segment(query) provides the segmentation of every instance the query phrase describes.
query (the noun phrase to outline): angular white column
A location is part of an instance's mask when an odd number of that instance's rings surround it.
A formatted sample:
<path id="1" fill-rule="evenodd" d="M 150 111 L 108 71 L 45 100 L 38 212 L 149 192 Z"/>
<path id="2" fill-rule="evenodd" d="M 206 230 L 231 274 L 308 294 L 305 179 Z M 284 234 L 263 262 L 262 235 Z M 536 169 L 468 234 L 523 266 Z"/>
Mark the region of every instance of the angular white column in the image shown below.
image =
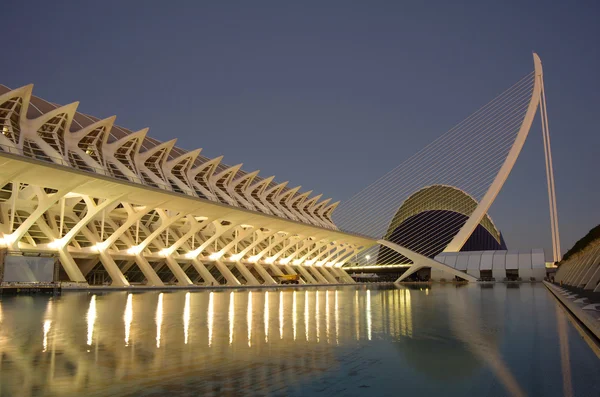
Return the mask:
<path id="1" fill-rule="evenodd" d="M 192 265 L 200 275 L 204 281 L 204 285 L 220 285 L 217 281 L 212 275 L 209 270 L 205 267 L 203 263 L 201 262 L 196 258 L 192 260 Z"/>
<path id="2" fill-rule="evenodd" d="M 264 285 L 273 285 L 277 284 L 277 283 L 263 266 L 257 263 L 252 264 L 256 270 L 264 280 Z"/>
<path id="3" fill-rule="evenodd" d="M 225 264 L 219 261 L 215 261 L 214 263 L 217 268 L 221 273 L 226 280 L 227 280 L 227 285 L 241 285 L 241 284 L 233 274 L 227 267 Z"/>
<path id="4" fill-rule="evenodd" d="M 256 278 L 252 274 L 248 268 L 240 262 L 235 260 L 234 264 L 237 269 L 238 269 L 245 279 L 246 279 L 247 283 L 246 285 L 260 285 L 260 284 Z"/>
<path id="5" fill-rule="evenodd" d="M 130 285 L 110 255 L 104 251 L 100 251 L 100 259 L 103 266 L 106 270 L 110 276 L 112 280 L 112 285 L 117 286 L 128 286 Z"/>
<path id="6" fill-rule="evenodd" d="M 320 283 L 325 284 L 329 284 L 328 280 L 318 271 L 312 266 L 310 266 L 306 268 L 315 278 Z"/>
<path id="7" fill-rule="evenodd" d="M 185 273 L 182 268 L 176 260 L 170 256 L 166 256 L 166 263 L 172 273 L 177 279 L 177 284 L 184 286 L 189 285 L 193 285 L 193 283 Z"/>
<path id="8" fill-rule="evenodd" d="M 164 284 L 147 260 L 142 255 L 136 255 L 135 262 L 146 278 L 147 282 L 147 285 L 152 286 L 164 286 Z"/>
<path id="9" fill-rule="evenodd" d="M 325 276 L 324 277 L 331 283 L 334 284 L 336 284 L 340 282 L 327 270 L 329 269 L 323 266 L 319 266 L 321 267 L 315 267 L 315 269 Z"/>
<path id="10" fill-rule="evenodd" d="M 74 282 L 87 282 L 84 276 L 72 257 L 69 253 L 65 247 L 58 250 L 61 265 L 67 274 L 70 280 Z"/>

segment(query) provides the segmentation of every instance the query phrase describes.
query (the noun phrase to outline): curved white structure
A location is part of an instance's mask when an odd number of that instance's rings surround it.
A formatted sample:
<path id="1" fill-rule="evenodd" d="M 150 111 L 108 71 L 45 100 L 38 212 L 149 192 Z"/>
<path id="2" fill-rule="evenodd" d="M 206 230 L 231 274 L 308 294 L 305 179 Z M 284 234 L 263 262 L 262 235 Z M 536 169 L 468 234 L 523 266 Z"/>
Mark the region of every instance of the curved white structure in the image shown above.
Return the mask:
<path id="1" fill-rule="evenodd" d="M 485 194 L 460 230 L 444 250 L 444 252 L 459 252 L 472 233 L 486 215 L 490 207 L 497 196 L 511 171 L 522 149 L 531 128 L 538 107 L 543 103 L 542 112 L 542 126 L 544 137 L 544 146 L 546 158 L 546 168 L 548 179 L 548 191 L 550 203 L 550 210 L 554 256 L 555 261 L 560 260 L 560 252 L 556 204 L 549 137 L 547 126 L 548 122 L 545 106 L 545 98 L 543 88 L 543 72 L 541 60 L 538 55 L 534 53 L 534 84 L 527 110 L 515 139 L 500 169 Z M 415 264 L 396 281 L 401 281 L 419 269 L 428 266 L 440 270 L 446 270 L 449 274 L 456 275 L 449 269 L 455 269 L 434 260 L 435 266 L 430 262 L 414 256 L 412 258 L 399 250 L 397 246 L 386 244 L 385 245 L 410 258 Z M 468 279 L 464 272 L 462 278 Z"/>
<path id="2" fill-rule="evenodd" d="M 397 196 L 374 195 L 376 200 L 355 200 L 347 218 L 356 224 L 366 226 L 365 232 L 344 233 L 332 222 L 332 213 L 339 203 L 316 196 L 274 181 L 274 177 L 261 178 L 258 171 L 245 172 L 240 165 L 224 165 L 221 157 L 211 159 L 201 155 L 201 149 L 186 151 L 176 146 L 176 140 L 161 142 L 147 136 L 148 128 L 134 132 L 115 125 L 115 117 L 99 119 L 77 112 L 78 102 L 59 106 L 33 96 L 31 85 L 14 90 L 0 87 L 0 249 L 11 254 L 52 254 L 58 257 L 64 271 L 63 280 L 128 286 L 132 283 L 151 285 L 275 284 L 277 276 L 298 274 L 302 283 L 353 282 L 341 267 L 359 253 L 381 244 L 411 259 L 414 264 L 399 281 L 423 267 L 433 267 L 471 281 L 473 277 L 382 238 L 376 231 L 387 227 L 397 210 Z M 531 88 L 531 73 L 519 82 L 512 98 L 529 103 L 512 145 L 491 184 L 481 197 L 457 185 L 478 203 L 466 222 L 445 249 L 448 253 L 459 251 L 485 216 L 513 167 L 526 139 L 538 106 L 542 103 L 544 137 L 555 260 L 560 254 L 551 155 L 544 98 L 541 61 L 534 53 L 535 67 L 533 89 L 524 100 L 521 94 Z M 439 165 L 435 153 L 430 153 L 432 161 L 422 168 L 411 162 L 406 173 L 414 186 L 431 177 L 436 166 L 443 171 L 438 178 L 469 180 L 479 169 L 475 165 L 463 177 L 461 161 L 481 160 L 481 166 L 489 165 L 480 141 L 472 139 L 464 159 Z M 514 124 L 522 114 L 518 104 L 517 118 L 496 120 L 489 126 L 467 120 L 449 142 L 440 146 L 447 156 L 456 160 L 453 150 L 461 146 L 460 134 L 479 129 L 490 132 L 481 136 L 499 139 L 495 128 L 509 126 L 499 145 L 500 154 L 509 144 Z M 481 189 L 487 182 L 487 175 L 467 187 Z M 387 183 L 385 178 L 372 185 L 376 193 Z M 397 189 L 406 192 L 414 187 L 410 184 Z M 496 163 L 486 169 L 491 173 L 496 171 Z M 412 177 L 422 172 L 424 180 Z M 374 214 L 365 213 L 370 205 Z"/>
<path id="3" fill-rule="evenodd" d="M 288 188 L 286 183 L 275 183 L 274 177 L 262 178 L 257 171 L 249 172 L 242 170 L 241 164 L 230 166 L 222 163 L 222 157 L 211 159 L 201 156 L 201 149 L 186 151 L 175 146 L 176 140 L 160 142 L 147 136 L 148 128 L 133 132 L 115 125 L 115 116 L 103 120 L 77 112 L 77 102 L 64 106 L 58 106 L 33 96 L 31 85 L 13 90 L 0 85 L 0 251 L 13 255 L 56 255 L 62 264 L 61 281 L 128 286 L 133 283 L 152 286 L 173 285 L 241 285 L 277 284 L 276 275 L 300 274 L 300 282 L 325 284 L 354 281 L 340 268 L 343 256 L 376 242 L 363 237 L 340 232 L 331 221 L 331 215 L 337 204 L 300 191 L 300 187 Z M 2 281 L 2 261 L 0 261 L 0 281 Z"/>

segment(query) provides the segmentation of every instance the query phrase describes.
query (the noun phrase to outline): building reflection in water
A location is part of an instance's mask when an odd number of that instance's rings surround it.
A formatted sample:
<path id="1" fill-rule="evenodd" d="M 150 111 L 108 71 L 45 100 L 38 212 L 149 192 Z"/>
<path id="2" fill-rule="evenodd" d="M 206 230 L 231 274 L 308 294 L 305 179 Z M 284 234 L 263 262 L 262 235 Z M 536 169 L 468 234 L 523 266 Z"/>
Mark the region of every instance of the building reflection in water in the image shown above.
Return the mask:
<path id="1" fill-rule="evenodd" d="M 185 302 L 183 315 L 184 333 L 184 344 L 188 345 L 189 329 L 191 313 L 190 302 L 191 297 L 190 292 L 187 292 L 185 296 Z"/>
<path id="2" fill-rule="evenodd" d="M 252 341 L 252 291 L 249 291 L 248 294 L 247 318 L 247 327 L 248 347 L 252 347 L 251 339 Z"/>
<path id="3" fill-rule="evenodd" d="M 319 306 L 319 291 L 317 290 L 315 294 L 315 315 L 316 335 L 316 340 L 318 344 L 320 341 L 320 327 Z"/>
<path id="4" fill-rule="evenodd" d="M 304 313 L 305 333 L 305 339 L 308 343 L 309 339 L 309 326 L 310 322 L 309 313 L 309 305 L 308 290 L 305 290 L 304 299 Z"/>
<path id="5" fill-rule="evenodd" d="M 269 333 L 269 292 L 267 291 L 265 292 L 264 305 L 264 327 L 265 339 L 265 343 L 268 343 Z"/>
<path id="6" fill-rule="evenodd" d="M 279 296 L 279 331 L 280 339 L 283 339 L 284 316 L 283 313 L 283 291 L 280 291 Z"/>
<path id="7" fill-rule="evenodd" d="M 367 330 L 368 341 L 372 339 L 372 321 L 371 300 L 371 295 L 370 290 L 367 290 L 366 297 L 367 297 L 366 310 Z"/>
<path id="8" fill-rule="evenodd" d="M 164 294 L 160 293 L 158 296 L 158 300 L 157 304 L 155 320 L 156 326 L 156 347 L 160 349 L 161 341 L 161 334 L 163 318 L 163 298 Z"/>
<path id="9" fill-rule="evenodd" d="M 53 299 L 49 299 L 46 307 L 46 311 L 44 315 L 43 330 L 43 352 L 47 352 L 48 340 L 48 336 L 51 326 L 52 320 L 52 315 Z"/>
<path id="10" fill-rule="evenodd" d="M 232 345 L 233 341 L 234 321 L 234 293 L 233 290 L 230 294 L 229 301 L 229 310 L 228 314 L 229 328 L 229 345 Z"/>
<path id="11" fill-rule="evenodd" d="M 91 347 L 93 339 L 94 326 L 96 319 L 97 314 L 96 309 L 96 295 L 92 295 L 90 302 L 89 307 L 87 314 L 87 345 Z"/>
<path id="12" fill-rule="evenodd" d="M 130 292 L 127 296 L 127 300 L 124 314 L 125 336 L 124 341 L 125 339 L 125 346 L 129 346 L 131 324 L 133 320 L 133 296 Z"/>
<path id="13" fill-rule="evenodd" d="M 477 368 L 478 358 L 486 363 L 511 393 L 518 389 L 497 352 L 497 342 L 476 336 L 480 328 L 465 323 L 461 310 L 474 304 L 458 300 L 443 317 L 453 315 L 457 321 L 447 317 L 441 319 L 426 308 L 417 312 L 412 306 L 426 304 L 437 295 L 405 289 L 370 290 L 359 287 L 331 290 L 316 289 L 269 291 L 138 293 L 113 293 L 98 295 L 67 294 L 54 300 L 45 301 L 41 311 L 24 311 L 17 303 L 22 297 L 15 298 L 7 308 L 6 302 L 0 302 L 0 355 L 4 360 L 0 377 L 3 395 L 34 395 L 36 390 L 47 390 L 49 394 L 79 395 L 99 390 L 108 395 L 117 395 L 125 382 L 134 389 L 171 382 L 183 382 L 188 376 L 200 379 L 219 372 L 222 382 L 238 382 L 242 373 L 259 387 L 309 379 L 339 365 L 337 347 L 355 350 L 357 343 L 367 344 L 391 341 L 401 349 L 407 363 L 416 370 L 434 378 L 435 363 L 428 359 L 428 349 L 439 359 L 451 360 L 457 355 L 455 349 L 466 351 L 459 344 L 449 345 L 441 339 L 414 338 L 416 323 L 424 328 L 430 326 L 434 315 L 443 335 L 454 335 L 459 340 L 485 347 L 485 353 L 475 346 L 471 355 L 460 362 L 461 371 L 470 376 L 469 367 Z M 28 333 L 15 331 L 23 328 L 23 315 L 37 327 L 27 327 Z M 567 346 L 565 325 L 559 321 L 562 346 Z M 31 346 L 32 353 L 17 353 L 15 346 Z M 96 346 L 96 356 L 87 353 L 92 343 Z M 269 338 L 278 329 L 280 338 Z M 453 370 L 446 360 L 444 371 Z M 236 310 L 241 314 L 246 309 L 246 316 L 235 316 Z M 324 325 L 325 336 L 321 339 L 320 330 Z M 283 368 L 294 368 L 283 375 Z M 87 311 L 87 322 L 81 321 Z M 222 387 L 237 387 L 233 383 Z M 154 321 L 149 313 L 155 311 Z"/>
<path id="14" fill-rule="evenodd" d="M 207 319 L 208 341 L 208 346 L 211 347 L 212 345 L 213 326 L 214 316 L 214 292 L 210 292 L 209 295 L 209 301 L 207 313 Z"/>

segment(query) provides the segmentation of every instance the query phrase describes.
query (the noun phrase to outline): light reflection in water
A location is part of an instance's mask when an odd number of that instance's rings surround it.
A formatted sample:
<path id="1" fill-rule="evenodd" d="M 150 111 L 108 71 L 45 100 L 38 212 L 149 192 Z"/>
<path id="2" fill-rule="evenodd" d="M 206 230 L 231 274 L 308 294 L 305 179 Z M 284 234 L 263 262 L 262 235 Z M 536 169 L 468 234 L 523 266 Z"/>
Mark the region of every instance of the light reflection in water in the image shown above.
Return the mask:
<path id="1" fill-rule="evenodd" d="M 252 329 L 252 293 L 250 290 L 248 293 L 248 302 L 247 317 L 248 337 L 248 347 L 251 347 Z"/>
<path id="2" fill-rule="evenodd" d="M 293 339 L 295 342 L 296 338 L 296 333 L 297 317 L 296 296 L 296 292 L 294 289 L 292 296 L 292 309 L 293 321 L 292 325 L 293 329 Z"/>
<path id="3" fill-rule="evenodd" d="M 283 337 L 284 315 L 283 317 L 283 293 L 284 292 L 280 291 L 279 296 L 279 327 L 280 339 L 284 338 Z"/>
<path id="4" fill-rule="evenodd" d="M 48 339 L 48 334 L 50 330 L 51 326 L 51 320 L 45 320 L 43 326 L 43 352 L 45 352 L 47 351 Z"/>
<path id="5" fill-rule="evenodd" d="M 304 304 L 304 311 L 305 331 L 305 337 L 306 341 L 309 341 L 309 304 L 308 306 L 309 300 L 308 295 L 308 291 L 305 291 Z"/>
<path id="6" fill-rule="evenodd" d="M 47 352 L 48 338 L 48 334 L 50 330 L 52 321 L 51 320 L 52 316 L 53 318 L 53 313 L 52 309 L 53 305 L 53 301 L 49 300 L 47 305 L 46 310 L 44 317 L 43 330 L 43 352 Z"/>
<path id="7" fill-rule="evenodd" d="M 228 314 L 229 326 L 229 344 L 231 345 L 233 342 L 233 338 L 234 318 L 234 294 L 232 291 L 230 294 L 229 310 Z"/>
<path id="8" fill-rule="evenodd" d="M 327 343 L 329 343 L 329 291 L 325 291 L 325 334 L 327 337 Z"/>
<path id="9" fill-rule="evenodd" d="M 315 306 L 315 315 L 316 335 L 317 343 L 319 343 L 320 339 L 320 331 L 319 304 L 319 291 L 316 291 Z"/>
<path id="10" fill-rule="evenodd" d="M 126 306 L 124 314 L 125 336 L 125 346 L 129 346 L 130 333 L 130 329 L 132 321 L 133 315 L 132 299 L 132 295 L 130 292 L 127 297 Z"/>
<path id="11" fill-rule="evenodd" d="M 328 290 L 326 291 L 325 292 L 325 311 L 326 331 L 326 335 L 327 343 L 329 343 L 329 327 L 330 319 L 329 300 L 329 290 Z"/>
<path id="12" fill-rule="evenodd" d="M 336 344 L 339 344 L 339 333 L 338 324 L 339 320 L 338 303 L 338 290 L 335 290 L 334 304 L 335 324 L 335 328 Z"/>
<path id="13" fill-rule="evenodd" d="M 163 319 L 163 293 L 159 293 L 158 300 L 155 319 L 156 325 L 156 347 L 160 349 L 161 339 L 161 331 Z"/>
<path id="14" fill-rule="evenodd" d="M 265 342 L 268 342 L 269 332 L 269 293 L 267 290 L 265 293 L 264 315 L 264 324 L 265 338 Z"/>
<path id="15" fill-rule="evenodd" d="M 92 345 L 94 326 L 96 318 L 96 295 L 93 295 L 90 301 L 89 308 L 87 314 L 87 345 L 90 346 Z"/>
<path id="16" fill-rule="evenodd" d="M 368 340 L 372 340 L 372 320 L 371 305 L 371 301 L 370 290 L 367 290 L 367 295 L 366 310 L 367 316 L 366 314 L 367 326 L 367 334 Z"/>
<path id="17" fill-rule="evenodd" d="M 360 340 L 360 328 L 359 307 L 358 290 L 356 290 L 355 293 L 355 310 L 354 314 L 355 318 L 355 326 L 356 340 Z"/>
<path id="18" fill-rule="evenodd" d="M 184 329 L 184 344 L 188 344 L 189 329 L 190 317 L 191 316 L 190 301 L 191 297 L 190 296 L 190 292 L 187 292 L 185 296 L 185 301 L 183 317 Z"/>
<path id="19" fill-rule="evenodd" d="M 430 330 L 458 343 L 452 344 L 461 358 L 458 362 L 450 355 L 444 358 L 444 370 L 466 364 L 467 369 L 459 376 L 476 383 L 480 377 L 492 377 L 514 395 L 523 394 L 513 375 L 510 360 L 504 361 L 505 348 L 487 334 L 490 326 L 502 331 L 503 321 L 492 317 L 477 318 L 478 310 L 463 312 L 471 296 L 479 292 L 472 286 L 463 303 L 459 301 L 448 311 L 449 319 L 443 311 L 449 297 L 457 301 L 454 289 L 443 287 L 425 299 L 426 291 L 404 289 L 367 291 L 360 287 L 358 291 L 343 289 L 326 292 L 310 288 L 304 291 L 304 309 L 299 301 L 301 290 L 284 290 L 278 294 L 279 304 L 271 314 L 269 296 L 273 299 L 273 291 L 236 291 L 230 294 L 215 292 L 136 293 L 136 308 L 131 294 L 111 293 L 94 296 L 66 294 L 47 304 L 46 312 L 6 299 L 2 302 L 3 320 L 0 330 L 0 353 L 4 359 L 0 374 L 4 395 L 34 396 L 41 389 L 53 395 L 122 395 L 119 387 L 140 381 L 138 387 L 166 387 L 174 376 L 177 382 L 200 376 L 206 371 L 218 371 L 228 378 L 253 379 L 259 387 L 284 387 L 300 380 L 314 381 L 337 361 L 335 346 L 357 350 L 348 360 L 368 360 L 375 354 L 397 360 L 400 351 L 407 365 L 411 365 L 427 379 L 437 383 L 438 370 L 412 363 L 415 355 L 430 357 L 425 349 L 432 349 L 432 341 L 422 342 Z M 562 358 L 545 366 L 559 376 L 552 377 L 553 390 L 562 391 L 561 362 L 563 366 L 565 394 L 582 395 L 578 378 L 568 376 L 571 367 L 583 362 L 579 355 L 585 353 L 573 338 L 570 326 L 556 311 L 551 301 L 545 314 L 557 316 L 558 327 L 536 328 L 545 337 L 556 335 L 556 340 L 561 342 Z M 285 325 L 292 325 L 285 341 L 269 337 L 271 315 L 280 319 L 280 336 Z M 442 320 L 436 317 L 433 330 L 427 328 L 433 320 L 418 305 L 435 301 Z M 328 345 L 316 341 L 309 334 L 331 322 Z M 383 380 L 396 378 L 376 364 L 373 369 L 364 367 L 360 370 L 368 376 L 384 373 Z M 36 354 L 21 354 L 14 348 L 31 341 Z M 268 376 L 268 368 L 280 366 L 281 360 L 289 361 L 289 369 Z M 198 388 L 196 395 L 211 394 L 201 381 L 193 385 Z M 243 309 L 247 310 L 247 338 L 240 338 L 243 333 Z M 299 311 L 303 311 L 306 343 L 298 333 L 302 326 Z M 191 321 L 191 296 L 195 296 L 195 318 L 199 321 Z M 260 296 L 264 296 L 264 325 L 260 320 Z M 238 338 L 233 338 L 234 318 L 236 311 L 238 316 Z M 23 331 L 23 315 L 31 320 L 32 329 Z M 86 352 L 86 340 L 96 349 L 96 357 Z M 468 369 L 477 367 L 479 362 L 487 369 L 484 374 Z M 149 376 L 148 370 L 165 372 L 165 376 Z M 299 376 L 296 363 L 310 372 Z M 496 302 L 502 316 L 507 302 Z M 400 371 L 398 380 L 413 385 Z M 511 310 L 519 310 L 521 302 L 512 302 Z M 405 339 L 388 350 L 384 345 Z M 178 331 L 183 319 L 184 339 Z M 262 389 L 255 394 L 269 394 L 269 389 Z M 569 347 L 578 354 L 569 355 L 565 348 Z M 450 395 L 460 395 L 449 385 Z M 35 384 L 26 383 L 23 379 L 36 379 Z M 234 298 L 246 294 L 249 301 Z M 351 385 L 358 387 L 355 380 L 347 378 Z M 156 317 L 152 318 L 151 313 L 156 304 Z M 76 368 L 68 373 L 59 368 Z M 513 330 L 532 331 L 527 327 Z M 264 326 L 264 340 L 259 334 Z M 558 357 L 558 343 L 553 354 Z M 475 299 L 475 310 L 481 303 Z M 545 310 L 539 301 L 537 309 Z M 229 325 L 229 341 L 225 333 Z M 414 335 L 415 341 L 404 337 Z M 132 322 L 135 308 L 136 322 Z M 139 390 L 129 389 L 133 395 Z"/>
<path id="20" fill-rule="evenodd" d="M 406 336 L 412 336 L 413 332 L 412 318 L 411 305 L 411 297 L 409 289 L 404 289 L 398 293 L 400 293 L 399 300 L 399 308 L 398 306 L 400 321 L 400 331 L 401 335 Z"/>
<path id="21" fill-rule="evenodd" d="M 213 324 L 214 318 L 214 292 L 210 292 L 209 295 L 209 300 L 207 316 L 208 338 L 208 346 L 211 347 L 212 345 Z"/>

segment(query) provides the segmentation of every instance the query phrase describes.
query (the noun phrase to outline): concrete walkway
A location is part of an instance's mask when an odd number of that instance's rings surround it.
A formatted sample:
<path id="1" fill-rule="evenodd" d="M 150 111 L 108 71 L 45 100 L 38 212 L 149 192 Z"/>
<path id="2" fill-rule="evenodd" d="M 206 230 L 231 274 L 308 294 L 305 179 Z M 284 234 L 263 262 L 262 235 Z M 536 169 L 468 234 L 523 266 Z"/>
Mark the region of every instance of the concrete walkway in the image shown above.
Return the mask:
<path id="1" fill-rule="evenodd" d="M 590 303 L 587 299 L 580 296 L 578 294 L 545 281 L 544 282 L 545 285 L 552 294 L 580 321 L 584 324 L 591 333 L 595 335 L 598 341 L 600 341 L 600 304 L 596 304 Z"/>
<path id="2" fill-rule="evenodd" d="M 77 291 L 102 292 L 119 291 L 173 291 L 177 290 L 194 291 L 206 290 L 210 291 L 215 290 L 228 290 L 251 289 L 279 289 L 292 288 L 329 287 L 358 286 L 368 285 L 371 286 L 392 285 L 394 283 L 390 282 L 388 283 L 359 283 L 315 284 L 289 284 L 285 285 L 281 284 L 271 285 L 223 285 L 207 286 L 201 285 L 181 286 L 177 285 L 157 286 L 132 285 L 127 287 L 113 286 L 80 286 L 74 285 L 62 286 L 62 292 Z"/>

